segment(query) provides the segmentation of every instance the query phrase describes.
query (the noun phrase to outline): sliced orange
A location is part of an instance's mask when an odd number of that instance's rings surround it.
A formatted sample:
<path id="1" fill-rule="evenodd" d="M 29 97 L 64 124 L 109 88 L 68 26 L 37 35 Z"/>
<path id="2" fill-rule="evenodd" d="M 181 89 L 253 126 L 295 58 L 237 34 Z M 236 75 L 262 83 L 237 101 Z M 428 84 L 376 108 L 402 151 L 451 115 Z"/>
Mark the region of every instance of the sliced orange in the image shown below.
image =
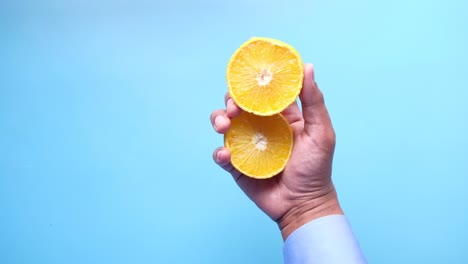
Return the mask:
<path id="1" fill-rule="evenodd" d="M 282 111 L 295 101 L 300 92 L 303 81 L 303 62 L 298 52 L 290 45 L 275 39 L 259 37 L 254 37 L 243 44 L 232 56 L 228 64 L 226 77 L 230 95 L 239 107 L 248 112 L 258 115 L 266 116 L 276 114 Z"/>
<path id="2" fill-rule="evenodd" d="M 242 112 L 239 116 L 231 120 L 231 126 L 225 135 L 225 146 L 231 151 L 231 164 L 238 170 L 244 174 L 253 178 L 263 179 L 272 177 L 283 171 L 290 156 L 293 145 L 293 132 L 287 120 L 280 114 L 269 116 L 257 116 L 247 112 Z"/>

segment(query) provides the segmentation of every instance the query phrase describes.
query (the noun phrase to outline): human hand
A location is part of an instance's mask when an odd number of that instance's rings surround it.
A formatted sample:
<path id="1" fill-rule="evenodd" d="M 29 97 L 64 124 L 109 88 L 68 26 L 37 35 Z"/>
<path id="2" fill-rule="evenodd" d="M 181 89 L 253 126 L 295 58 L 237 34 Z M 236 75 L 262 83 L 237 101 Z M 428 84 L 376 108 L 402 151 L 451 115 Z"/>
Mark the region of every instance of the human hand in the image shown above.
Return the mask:
<path id="1" fill-rule="evenodd" d="M 292 232 L 304 224 L 322 216 L 337 214 L 343 214 L 338 201 L 336 192 L 331 179 L 333 155 L 335 144 L 335 135 L 329 115 L 324 102 L 323 96 L 314 79 L 314 72 L 312 64 L 306 64 L 304 68 L 304 77 L 303 86 L 299 97 L 302 105 L 302 113 L 296 101 L 281 113 L 289 122 L 294 134 L 294 146 L 289 160 L 283 172 L 276 176 L 268 179 L 255 179 L 244 175 L 234 168 L 230 162 L 231 157 L 228 149 L 224 147 L 217 148 L 213 154 L 213 159 L 218 165 L 231 174 L 239 186 L 252 201 L 272 219 L 277 223 L 282 233 L 283 239 L 287 238 Z M 221 134 L 226 133 L 230 126 L 230 119 L 240 114 L 242 110 L 235 104 L 227 93 L 225 97 L 226 109 L 214 110 L 210 117 L 214 130 Z"/>

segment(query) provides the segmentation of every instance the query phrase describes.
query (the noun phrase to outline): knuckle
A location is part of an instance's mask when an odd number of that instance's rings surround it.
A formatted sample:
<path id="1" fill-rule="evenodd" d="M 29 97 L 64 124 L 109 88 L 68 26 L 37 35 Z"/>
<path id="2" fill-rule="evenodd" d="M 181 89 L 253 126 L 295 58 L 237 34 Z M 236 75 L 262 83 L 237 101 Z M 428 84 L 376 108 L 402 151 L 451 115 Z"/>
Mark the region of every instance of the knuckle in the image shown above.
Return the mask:
<path id="1" fill-rule="evenodd" d="M 213 155 L 212 156 L 215 163 L 218 163 L 219 161 L 218 155 L 220 150 L 220 148 L 216 148 L 213 152 Z"/>
<path id="2" fill-rule="evenodd" d="M 324 139 L 324 143 L 327 147 L 334 148 L 336 143 L 336 134 L 332 128 L 331 130 L 326 133 Z"/>
<path id="3" fill-rule="evenodd" d="M 319 143 L 320 147 L 324 150 L 334 150 L 334 149 L 336 142 L 336 135 L 333 129 L 334 128 L 324 128 L 321 133 Z"/>
<path id="4" fill-rule="evenodd" d="M 316 99 L 318 103 L 320 103 L 324 104 L 325 100 L 324 97 L 324 93 L 323 95 L 322 91 L 318 90 Z"/>
<path id="5" fill-rule="evenodd" d="M 210 118 L 211 122 L 213 123 L 214 121 L 217 116 L 223 114 L 223 111 L 225 110 L 220 109 L 216 109 L 218 110 L 215 110 L 211 113 Z"/>

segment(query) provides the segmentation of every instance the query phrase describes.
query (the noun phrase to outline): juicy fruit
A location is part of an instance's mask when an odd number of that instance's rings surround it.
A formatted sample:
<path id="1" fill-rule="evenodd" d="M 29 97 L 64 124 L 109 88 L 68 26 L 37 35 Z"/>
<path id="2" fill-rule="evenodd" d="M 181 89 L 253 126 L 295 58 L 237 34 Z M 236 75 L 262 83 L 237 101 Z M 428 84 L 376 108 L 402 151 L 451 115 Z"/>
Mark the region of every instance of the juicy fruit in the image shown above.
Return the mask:
<path id="1" fill-rule="evenodd" d="M 238 170 L 245 175 L 253 178 L 262 179 L 273 177 L 283 170 L 291 154 L 293 143 L 293 133 L 287 120 L 280 114 L 269 116 L 257 116 L 247 112 L 242 112 L 239 116 L 231 120 L 231 126 L 224 138 L 225 146 L 231 151 L 231 164 Z"/>
<path id="2" fill-rule="evenodd" d="M 291 46 L 281 41 L 269 38 L 254 37 L 243 44 L 232 56 L 228 64 L 226 76 L 229 92 L 232 98 L 240 108 L 248 112 L 263 116 L 267 116 L 279 113 L 295 101 L 301 90 L 303 79 L 303 62 L 298 52 Z"/>

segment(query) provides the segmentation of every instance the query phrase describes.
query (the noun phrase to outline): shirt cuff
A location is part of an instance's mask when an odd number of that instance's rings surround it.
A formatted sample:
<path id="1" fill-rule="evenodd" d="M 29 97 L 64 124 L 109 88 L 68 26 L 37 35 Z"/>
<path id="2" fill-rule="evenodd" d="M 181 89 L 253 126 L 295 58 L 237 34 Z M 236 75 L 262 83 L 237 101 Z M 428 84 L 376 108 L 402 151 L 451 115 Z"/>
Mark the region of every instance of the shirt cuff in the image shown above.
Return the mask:
<path id="1" fill-rule="evenodd" d="M 303 263 L 312 264 L 361 264 L 367 262 L 352 231 L 351 227 L 347 219 L 344 215 L 331 215 L 316 219 L 300 227 L 290 234 L 286 240 L 283 249 L 284 263 L 289 264 Z"/>

